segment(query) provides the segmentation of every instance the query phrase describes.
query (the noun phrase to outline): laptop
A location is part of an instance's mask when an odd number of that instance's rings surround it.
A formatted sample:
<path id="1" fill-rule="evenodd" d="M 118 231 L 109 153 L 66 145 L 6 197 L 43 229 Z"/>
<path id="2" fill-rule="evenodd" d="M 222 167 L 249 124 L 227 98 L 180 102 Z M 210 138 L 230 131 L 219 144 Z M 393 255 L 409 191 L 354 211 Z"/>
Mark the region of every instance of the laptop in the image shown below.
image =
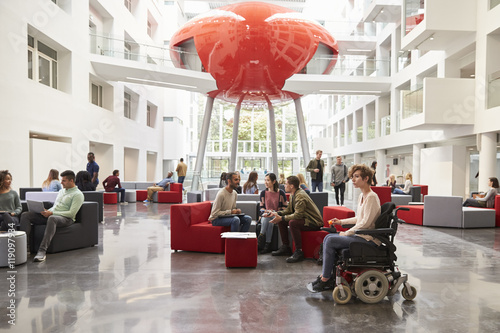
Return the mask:
<path id="1" fill-rule="evenodd" d="M 45 210 L 45 208 L 43 202 L 39 201 L 31 200 L 27 200 L 27 202 L 28 210 L 31 212 L 40 213 Z"/>

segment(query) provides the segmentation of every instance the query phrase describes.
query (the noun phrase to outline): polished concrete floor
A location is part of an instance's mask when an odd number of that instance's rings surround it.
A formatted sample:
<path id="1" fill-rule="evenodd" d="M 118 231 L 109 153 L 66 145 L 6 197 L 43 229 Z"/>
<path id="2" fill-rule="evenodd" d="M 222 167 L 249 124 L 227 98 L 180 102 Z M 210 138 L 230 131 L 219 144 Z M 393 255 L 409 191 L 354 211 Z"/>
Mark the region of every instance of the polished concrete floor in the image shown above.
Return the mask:
<path id="1" fill-rule="evenodd" d="M 401 225 L 397 237 L 398 264 L 418 291 L 415 301 L 405 301 L 399 293 L 376 304 L 365 304 L 356 298 L 345 305 L 334 304 L 331 292 L 310 294 L 304 286 L 319 274 L 321 268 L 309 260 L 295 264 L 286 264 L 283 257 L 259 256 L 257 269 L 225 269 L 224 255 L 181 252 L 173 253 L 170 248 L 170 204 L 136 204 L 124 206 L 105 205 L 105 222 L 99 225 L 99 246 L 49 255 L 45 263 L 33 263 L 31 254 L 27 263 L 16 267 L 15 297 L 9 296 L 8 268 L 0 268 L 0 301 L 0 331 L 11 332 L 277 332 L 446 332 L 500 332 L 500 229 L 461 230 Z M 8 325 L 7 306 L 12 298 L 16 305 L 16 326 Z"/>

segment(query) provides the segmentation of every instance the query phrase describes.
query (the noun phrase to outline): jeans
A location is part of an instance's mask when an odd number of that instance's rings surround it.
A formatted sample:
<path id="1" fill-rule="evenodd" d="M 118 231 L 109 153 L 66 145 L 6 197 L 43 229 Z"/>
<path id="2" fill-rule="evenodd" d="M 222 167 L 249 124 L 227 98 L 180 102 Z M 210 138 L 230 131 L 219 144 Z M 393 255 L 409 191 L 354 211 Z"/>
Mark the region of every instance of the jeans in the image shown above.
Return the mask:
<path id="1" fill-rule="evenodd" d="M 10 229 L 17 229 L 18 226 L 19 228 L 20 222 L 19 224 L 19 219 L 17 216 L 13 216 L 8 213 L 0 213 L 0 231 L 7 231 Z M 12 226 L 13 224 L 13 228 L 11 228 Z"/>
<path id="2" fill-rule="evenodd" d="M 392 193 L 397 194 L 406 194 L 404 191 L 398 188 L 395 188 Z"/>
<path id="3" fill-rule="evenodd" d="M 316 192 L 316 188 L 318 191 L 318 192 L 322 192 L 323 190 L 323 181 L 321 180 L 312 180 L 312 192 Z"/>
<path id="4" fill-rule="evenodd" d="M 320 230 L 320 226 L 316 225 L 305 226 L 305 220 L 301 219 L 299 220 L 295 220 L 285 221 L 282 219 L 278 224 L 283 245 L 290 246 L 288 235 L 288 225 L 295 245 L 296 250 L 302 250 L 301 231 L 315 231 Z"/>
<path id="5" fill-rule="evenodd" d="M 239 232 L 237 231 L 246 232 L 249 230 L 251 224 L 252 218 L 247 215 L 243 215 L 245 216 L 240 216 L 220 217 L 213 220 L 212 223 L 213 226 L 230 226 L 231 228 L 230 232 Z M 241 226 L 241 230 L 240 231 L 240 226 Z"/>
<path id="6" fill-rule="evenodd" d="M 120 202 L 125 202 L 125 191 L 127 191 L 123 188 L 115 188 L 111 191 L 115 192 L 119 192 L 120 194 Z"/>
<path id="7" fill-rule="evenodd" d="M 475 199 L 471 198 L 469 198 L 463 203 L 463 207 L 478 207 L 485 208 L 486 206 L 486 201 L 479 201 Z"/>
<path id="8" fill-rule="evenodd" d="M 28 225 L 32 224 L 37 225 L 46 225 L 44 236 L 38 250 L 40 252 L 45 253 L 56 231 L 56 228 L 67 227 L 75 222 L 70 218 L 64 217 L 62 216 L 52 215 L 47 218 L 43 216 L 39 213 L 30 212 L 26 212 L 22 214 L 21 221 L 21 227 L 25 224 Z M 29 239 L 29 234 L 27 231 L 27 239 Z"/>
<path id="9" fill-rule="evenodd" d="M 266 236 L 266 243 L 271 243 L 272 239 L 272 235 L 274 224 L 269 222 L 275 217 L 262 217 L 261 220 L 262 225 L 261 228 L 261 234 L 265 234 Z"/>
<path id="10" fill-rule="evenodd" d="M 372 245 L 375 247 L 377 246 L 374 242 L 365 240 L 364 238 L 356 236 L 341 236 L 336 233 L 326 235 L 323 241 L 323 264 L 322 273 L 323 277 L 328 279 L 332 277 L 338 259 L 337 256 L 337 251 L 344 249 L 348 249 L 351 243 L 357 242 L 362 243 L 367 243 Z"/>
<path id="11" fill-rule="evenodd" d="M 334 185 L 335 195 L 335 197 L 337 205 L 343 205 L 344 203 L 345 184 L 343 181 L 342 183 L 338 185 Z M 340 204 L 339 201 L 339 191 L 340 193 Z"/>
<path id="12" fill-rule="evenodd" d="M 178 179 L 178 183 L 179 183 L 183 184 L 185 177 L 186 176 L 179 176 Z"/>

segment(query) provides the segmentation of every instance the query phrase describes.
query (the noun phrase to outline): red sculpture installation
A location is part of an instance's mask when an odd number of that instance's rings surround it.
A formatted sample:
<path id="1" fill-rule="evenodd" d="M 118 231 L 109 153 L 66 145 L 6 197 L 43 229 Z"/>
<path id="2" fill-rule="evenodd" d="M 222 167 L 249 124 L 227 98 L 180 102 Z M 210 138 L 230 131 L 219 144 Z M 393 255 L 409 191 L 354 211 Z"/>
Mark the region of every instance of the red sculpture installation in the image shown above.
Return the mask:
<path id="1" fill-rule="evenodd" d="M 305 18 L 301 14 L 280 6 L 259 2 L 245 2 L 221 7 L 195 17 L 176 32 L 170 41 L 171 57 L 176 67 L 209 72 L 216 81 L 218 89 L 209 93 L 210 97 L 217 98 L 236 103 L 242 100 L 246 103 L 270 103 L 296 99 L 301 95 L 282 90 L 286 79 L 296 73 L 322 74 L 330 74 L 336 62 L 338 47 L 336 42 L 326 29 L 316 22 Z"/>

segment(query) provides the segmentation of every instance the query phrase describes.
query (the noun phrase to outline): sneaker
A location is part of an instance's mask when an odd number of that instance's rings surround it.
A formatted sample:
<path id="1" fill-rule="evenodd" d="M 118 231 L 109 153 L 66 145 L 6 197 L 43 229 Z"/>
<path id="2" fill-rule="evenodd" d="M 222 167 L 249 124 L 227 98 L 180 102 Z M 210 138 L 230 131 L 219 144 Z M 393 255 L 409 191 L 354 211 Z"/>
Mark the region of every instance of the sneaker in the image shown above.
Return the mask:
<path id="1" fill-rule="evenodd" d="M 290 247 L 286 245 L 282 245 L 277 251 L 273 251 L 272 254 L 272 256 L 290 256 L 292 253 L 292 251 Z"/>
<path id="2" fill-rule="evenodd" d="M 147 200 L 142 201 L 145 203 L 149 203 L 149 200 L 145 199 Z"/>
<path id="3" fill-rule="evenodd" d="M 259 253 L 262 254 L 266 254 L 272 252 L 271 245 L 271 243 L 265 243 L 264 247 L 263 248 Z"/>
<path id="4" fill-rule="evenodd" d="M 304 255 L 302 250 L 296 250 L 290 258 L 289 256 L 286 260 L 287 263 L 294 263 L 305 260 L 304 259 Z"/>
<path id="5" fill-rule="evenodd" d="M 120 205 L 128 205 L 128 202 L 120 202 Z"/>
<path id="6" fill-rule="evenodd" d="M 259 234 L 258 239 L 258 250 L 262 250 L 264 247 L 266 238 L 265 240 L 265 234 L 261 234 L 263 233 Z"/>
<path id="7" fill-rule="evenodd" d="M 315 281 L 311 283 L 307 284 L 307 288 L 309 291 L 314 293 L 321 292 L 329 290 L 333 290 L 335 287 L 335 283 L 333 278 L 330 278 L 330 279 L 326 281 L 322 281 L 320 276 L 319 278 Z"/>
<path id="8" fill-rule="evenodd" d="M 43 252 L 38 252 L 36 256 L 34 258 L 34 262 L 44 262 L 46 259 L 46 254 Z"/>

